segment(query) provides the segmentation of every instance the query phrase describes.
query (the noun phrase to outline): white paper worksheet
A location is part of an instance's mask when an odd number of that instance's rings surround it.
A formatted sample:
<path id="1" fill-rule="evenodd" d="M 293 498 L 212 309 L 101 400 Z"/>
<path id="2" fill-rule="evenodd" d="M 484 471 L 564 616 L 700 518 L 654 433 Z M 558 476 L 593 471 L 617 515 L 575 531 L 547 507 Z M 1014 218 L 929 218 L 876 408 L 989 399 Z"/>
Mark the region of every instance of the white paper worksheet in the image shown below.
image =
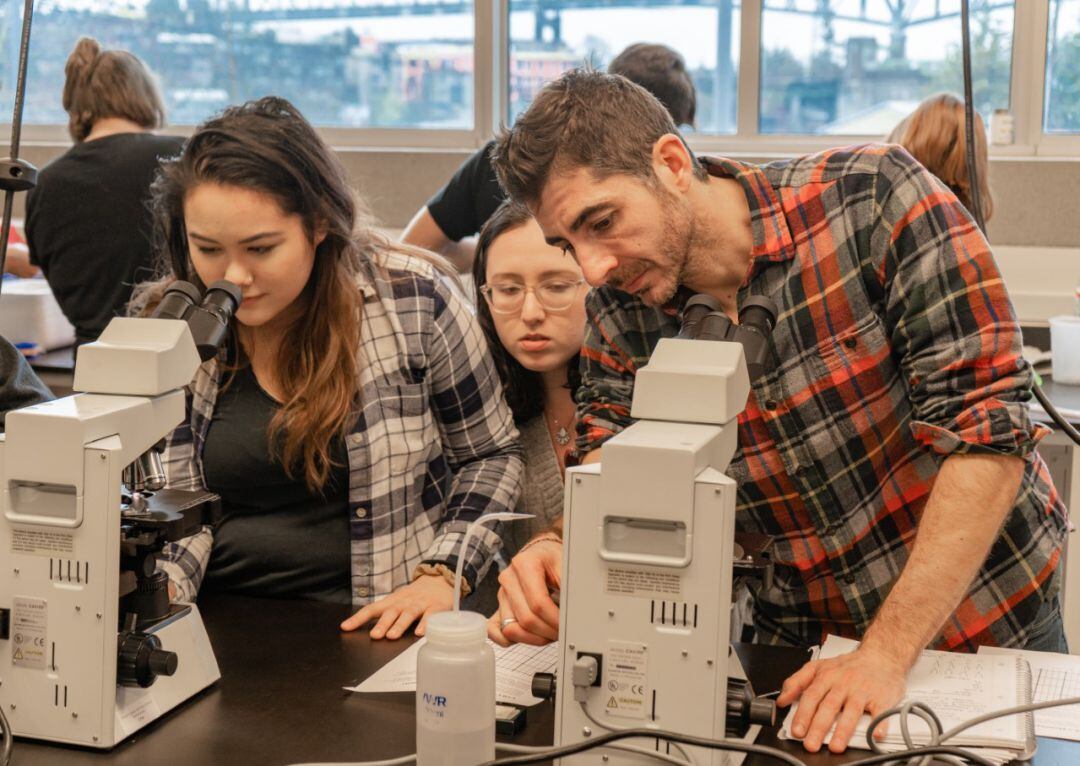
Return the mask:
<path id="1" fill-rule="evenodd" d="M 1000 654 L 1017 655 L 1028 661 L 1031 668 L 1033 685 L 1032 703 L 1072 697 L 1080 697 L 1080 656 L 982 646 L 978 649 L 978 654 Z M 1047 737 L 1080 741 L 1080 705 L 1039 710 L 1034 713 L 1036 735 Z"/>
<path id="2" fill-rule="evenodd" d="M 495 653 L 496 663 L 496 699 L 500 702 L 526 706 L 537 704 L 542 701 L 531 694 L 531 682 L 534 673 L 543 672 L 554 673 L 558 656 L 558 644 L 554 643 L 541 647 L 519 644 L 504 648 L 489 641 Z M 417 653 L 426 640 L 422 638 L 356 687 L 344 687 L 351 691 L 364 693 L 387 692 L 411 692 L 416 690 L 416 661 Z"/>

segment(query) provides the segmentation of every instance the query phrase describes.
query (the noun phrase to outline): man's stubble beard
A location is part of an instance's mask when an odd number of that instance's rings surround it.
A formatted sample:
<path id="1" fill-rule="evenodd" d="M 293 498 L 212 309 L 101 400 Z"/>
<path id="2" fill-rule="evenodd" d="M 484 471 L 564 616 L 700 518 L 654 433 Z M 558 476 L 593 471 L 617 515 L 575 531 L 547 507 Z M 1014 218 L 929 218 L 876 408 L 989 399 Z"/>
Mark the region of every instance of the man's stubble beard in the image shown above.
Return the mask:
<path id="1" fill-rule="evenodd" d="M 648 304 L 654 306 L 664 306 L 672 300 L 680 287 L 685 284 L 688 276 L 692 277 L 691 256 L 697 228 L 697 223 L 693 213 L 683 201 L 666 192 L 662 202 L 664 229 L 665 233 L 660 244 L 660 251 L 668 261 L 666 272 L 650 292 Z"/>

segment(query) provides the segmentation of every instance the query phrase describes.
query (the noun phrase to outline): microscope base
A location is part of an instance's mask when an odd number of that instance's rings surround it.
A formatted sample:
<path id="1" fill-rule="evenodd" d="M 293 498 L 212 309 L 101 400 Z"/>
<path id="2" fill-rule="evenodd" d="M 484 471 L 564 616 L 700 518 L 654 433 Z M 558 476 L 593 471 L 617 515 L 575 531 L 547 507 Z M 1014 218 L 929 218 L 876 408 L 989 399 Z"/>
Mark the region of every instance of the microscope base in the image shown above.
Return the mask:
<path id="1" fill-rule="evenodd" d="M 177 672 L 171 676 L 159 676 L 149 688 L 119 686 L 116 691 L 113 741 L 103 747 L 111 747 L 211 685 L 220 678 L 220 672 L 199 611 L 194 604 L 184 605 L 184 611 L 146 631 L 160 638 L 162 645 L 179 656 Z"/>

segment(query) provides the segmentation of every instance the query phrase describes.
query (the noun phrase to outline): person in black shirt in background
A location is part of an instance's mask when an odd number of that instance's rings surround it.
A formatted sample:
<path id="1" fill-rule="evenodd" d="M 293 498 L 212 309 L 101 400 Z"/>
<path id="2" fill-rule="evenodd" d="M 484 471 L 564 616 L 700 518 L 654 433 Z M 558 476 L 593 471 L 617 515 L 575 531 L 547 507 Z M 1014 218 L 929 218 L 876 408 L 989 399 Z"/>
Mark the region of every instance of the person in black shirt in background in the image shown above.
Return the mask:
<path id="1" fill-rule="evenodd" d="M 430 199 L 425 207 L 418 211 L 402 233 L 402 241 L 434 251 L 448 258 L 459 271 L 466 272 L 471 269 L 475 251 L 475 242 L 473 238 L 506 198 L 497 180 L 489 158 L 493 140 L 471 156 L 456 172 L 449 182 Z M 638 43 L 628 47 L 615 57 L 607 68 L 609 73 L 623 76 L 652 93 L 669 111 L 677 126 L 694 124 L 696 105 L 696 91 L 682 55 L 661 44 Z"/>
<path id="2" fill-rule="evenodd" d="M 162 159 L 180 154 L 183 138 L 154 135 L 151 131 L 165 125 L 165 109 L 153 76 L 139 59 L 124 50 L 103 50 L 94 39 L 80 38 L 66 64 L 63 106 L 69 115 L 69 132 L 76 145 L 41 171 L 37 185 L 28 195 L 25 228 L 32 263 L 40 266 L 65 315 L 75 328 L 78 344 L 94 341 L 113 317 L 124 313 L 134 284 L 152 277 L 151 219 L 147 204 L 150 186 Z"/>

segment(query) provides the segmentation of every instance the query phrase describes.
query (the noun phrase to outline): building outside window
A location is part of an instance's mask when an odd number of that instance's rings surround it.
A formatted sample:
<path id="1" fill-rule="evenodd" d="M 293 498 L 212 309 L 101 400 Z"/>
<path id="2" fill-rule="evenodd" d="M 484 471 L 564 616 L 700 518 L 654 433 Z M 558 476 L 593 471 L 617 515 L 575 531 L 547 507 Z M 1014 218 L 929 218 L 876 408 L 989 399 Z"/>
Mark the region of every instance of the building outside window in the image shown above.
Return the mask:
<path id="1" fill-rule="evenodd" d="M 566 70 L 587 63 L 602 69 L 624 48 L 635 42 L 663 43 L 683 54 L 697 90 L 697 132 L 712 134 L 731 134 L 736 128 L 740 19 L 739 4 L 733 0 L 660 0 L 656 2 L 616 0 L 509 0 L 510 33 L 509 48 L 510 62 L 506 119 L 511 121 L 526 108 L 540 88 Z"/>
<path id="2" fill-rule="evenodd" d="M 885 135 L 925 97 L 943 91 L 963 94 L 960 0 L 786 0 L 763 3 L 761 34 L 761 71 L 758 130 L 763 134 L 808 135 Z M 974 0 L 970 4 L 974 105 L 987 119 L 994 109 L 1009 109 L 1014 3 Z"/>
<path id="3" fill-rule="evenodd" d="M 882 136 L 926 96 L 941 91 L 962 92 L 959 0 L 38 0 L 24 119 L 29 126 L 67 124 L 60 104 L 64 62 L 80 35 L 94 35 L 105 47 L 126 48 L 141 57 L 160 76 L 172 125 L 194 125 L 226 106 L 271 93 L 289 98 L 317 125 L 339 130 L 336 141 L 388 141 L 399 132 L 361 133 L 365 129 L 421 129 L 403 140 L 441 146 L 481 143 L 496 123 L 513 121 L 544 84 L 584 62 L 603 68 L 623 47 L 636 42 L 664 43 L 683 54 L 698 91 L 697 122 L 691 131 L 702 141 L 733 141 L 743 148 L 763 138 L 796 146 L 814 136 Z M 1023 142 L 1071 151 L 1080 128 L 1080 0 L 971 0 L 975 106 L 986 119 L 996 109 L 1011 109 L 1024 129 Z M 0 104 L 10 105 L 15 84 L 22 0 L 0 0 Z M 484 22 L 508 15 L 506 76 L 489 72 L 490 53 L 502 46 Z M 1013 29 L 1023 27 L 1025 37 L 1047 34 L 1044 58 L 1041 41 L 1013 49 Z M 490 86 L 488 98 L 477 98 L 477 88 Z"/>
<path id="4" fill-rule="evenodd" d="M 144 60 L 159 75 L 172 124 L 196 124 L 227 105 L 269 94 L 281 95 L 293 101 L 313 123 L 331 127 L 473 129 L 474 29 L 472 0 L 48 0 L 36 3 L 25 118 L 28 124 L 65 124 L 67 119 L 60 104 L 66 58 L 81 35 L 92 35 L 108 48 L 126 48 Z M 23 0 L 0 0 L 0 103 L 9 102 L 14 89 Z"/>

